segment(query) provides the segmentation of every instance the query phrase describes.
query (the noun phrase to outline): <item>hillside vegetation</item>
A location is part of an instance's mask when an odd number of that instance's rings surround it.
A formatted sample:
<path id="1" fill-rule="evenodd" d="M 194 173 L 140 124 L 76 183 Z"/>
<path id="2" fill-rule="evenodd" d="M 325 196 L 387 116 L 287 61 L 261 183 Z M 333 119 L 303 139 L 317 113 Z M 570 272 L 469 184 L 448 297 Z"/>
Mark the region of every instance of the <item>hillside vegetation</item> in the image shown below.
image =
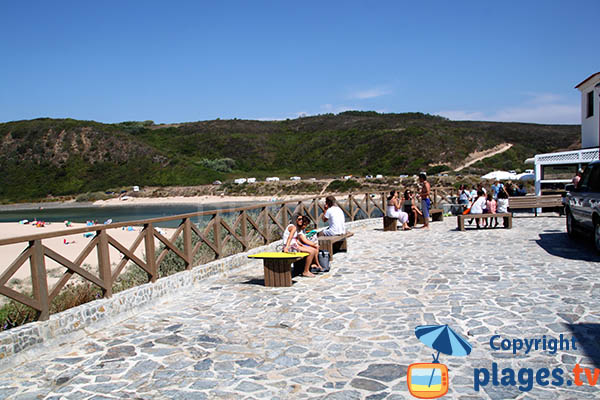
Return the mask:
<path id="1" fill-rule="evenodd" d="M 549 125 L 463 121 L 450 121 L 444 118 L 418 113 L 390 114 L 351 111 L 335 115 L 331 114 L 280 121 L 217 120 L 171 125 L 154 125 L 152 121 L 112 124 L 66 119 L 40 119 L 0 124 L 0 202 L 37 200 L 50 196 L 62 196 L 132 185 L 162 186 L 207 184 L 216 179 L 224 180 L 239 176 L 255 176 L 259 178 L 271 175 L 308 175 L 318 177 L 329 177 L 345 174 L 380 174 L 389 175 L 412 174 L 424 170 L 434 173 L 459 166 L 472 152 L 485 150 L 506 142 L 514 145 L 509 150 L 471 165 L 465 172 L 479 173 L 494 169 L 524 169 L 523 160 L 536 154 L 580 147 L 580 125 Z"/>

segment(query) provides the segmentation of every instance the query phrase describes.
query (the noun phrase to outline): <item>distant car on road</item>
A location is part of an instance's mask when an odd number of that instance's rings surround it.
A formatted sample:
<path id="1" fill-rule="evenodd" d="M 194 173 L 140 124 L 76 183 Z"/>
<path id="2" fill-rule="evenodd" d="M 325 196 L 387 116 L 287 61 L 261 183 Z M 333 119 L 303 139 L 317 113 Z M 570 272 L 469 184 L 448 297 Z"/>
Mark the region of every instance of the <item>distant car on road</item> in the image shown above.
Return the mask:
<path id="1" fill-rule="evenodd" d="M 374 177 L 371 175 L 366 175 L 365 178 L 367 179 L 371 179 Z"/>
<path id="2" fill-rule="evenodd" d="M 383 177 L 383 175 L 379 174 L 378 174 L 374 177 L 377 179 L 382 179 Z"/>
<path id="3" fill-rule="evenodd" d="M 567 194 L 565 200 L 566 224 L 567 232 L 571 238 L 575 238 L 578 231 L 588 232 L 592 232 L 594 237 L 594 243 L 597 251 L 600 252 L 600 161 L 594 161 L 586 167 L 577 186 L 572 184 L 566 185 Z"/>
<path id="4" fill-rule="evenodd" d="M 213 183 L 213 185 L 220 185 L 223 183 L 219 180 L 215 180 Z"/>
<path id="5" fill-rule="evenodd" d="M 289 180 L 296 181 L 301 180 L 301 177 L 297 176 L 293 176 L 289 178 L 291 179 Z"/>

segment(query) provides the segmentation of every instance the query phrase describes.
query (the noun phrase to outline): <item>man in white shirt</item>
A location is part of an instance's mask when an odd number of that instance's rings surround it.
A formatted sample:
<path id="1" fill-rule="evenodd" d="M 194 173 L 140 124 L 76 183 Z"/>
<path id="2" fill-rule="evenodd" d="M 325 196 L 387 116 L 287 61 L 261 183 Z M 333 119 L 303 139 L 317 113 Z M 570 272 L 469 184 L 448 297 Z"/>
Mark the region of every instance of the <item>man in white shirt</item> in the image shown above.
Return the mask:
<path id="1" fill-rule="evenodd" d="M 322 231 L 319 235 L 331 236 L 345 234 L 345 217 L 343 212 L 341 208 L 336 205 L 336 200 L 334 196 L 327 196 L 325 200 L 325 212 L 322 217 L 323 221 L 329 223 L 329 227 Z"/>

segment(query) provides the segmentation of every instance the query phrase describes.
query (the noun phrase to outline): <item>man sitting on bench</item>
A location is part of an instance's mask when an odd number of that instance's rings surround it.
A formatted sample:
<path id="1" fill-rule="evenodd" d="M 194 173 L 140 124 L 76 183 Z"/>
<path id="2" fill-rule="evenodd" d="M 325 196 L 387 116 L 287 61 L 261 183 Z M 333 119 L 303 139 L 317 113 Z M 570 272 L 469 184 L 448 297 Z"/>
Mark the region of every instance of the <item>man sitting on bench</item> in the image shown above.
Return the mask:
<path id="1" fill-rule="evenodd" d="M 319 236 L 332 236 L 341 235 L 345 234 L 345 219 L 344 214 L 341 208 L 337 206 L 336 200 L 334 196 L 327 196 L 325 200 L 325 206 L 324 208 L 325 212 L 322 217 L 324 222 L 328 222 L 329 226 L 324 231 L 319 232 Z"/>

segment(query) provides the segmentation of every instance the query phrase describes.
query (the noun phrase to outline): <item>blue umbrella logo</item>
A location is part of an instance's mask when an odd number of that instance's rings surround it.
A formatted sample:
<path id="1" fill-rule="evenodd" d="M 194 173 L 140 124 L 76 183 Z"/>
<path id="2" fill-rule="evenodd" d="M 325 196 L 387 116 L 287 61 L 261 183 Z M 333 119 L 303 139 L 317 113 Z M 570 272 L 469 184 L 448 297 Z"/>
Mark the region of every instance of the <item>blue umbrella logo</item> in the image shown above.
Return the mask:
<path id="1" fill-rule="evenodd" d="M 457 356 L 465 356 L 471 353 L 472 347 L 467 340 L 463 338 L 447 325 L 423 325 L 415 328 L 415 334 L 420 341 L 437 351 L 437 355 L 432 354 L 433 358 L 433 363 L 439 363 L 438 359 L 440 352 L 448 355 Z M 433 378 L 433 371 L 428 385 L 430 386 Z"/>

